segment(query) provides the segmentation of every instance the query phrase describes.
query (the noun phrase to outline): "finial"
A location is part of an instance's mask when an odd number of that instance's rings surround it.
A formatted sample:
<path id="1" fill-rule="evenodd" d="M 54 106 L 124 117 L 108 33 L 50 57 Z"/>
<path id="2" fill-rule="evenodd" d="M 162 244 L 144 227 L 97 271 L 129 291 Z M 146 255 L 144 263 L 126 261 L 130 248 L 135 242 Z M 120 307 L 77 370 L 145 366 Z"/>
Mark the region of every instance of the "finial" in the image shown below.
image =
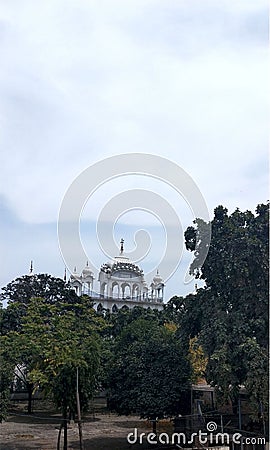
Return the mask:
<path id="1" fill-rule="evenodd" d="M 89 263 L 87 259 L 86 266 L 87 267 L 89 267 Z"/>
<path id="2" fill-rule="evenodd" d="M 157 267 L 157 275 L 159 275 L 159 269 Z"/>
<path id="3" fill-rule="evenodd" d="M 32 274 L 33 272 L 33 262 L 31 259 L 30 264 L 30 269 L 29 273 Z"/>
<path id="4" fill-rule="evenodd" d="M 121 238 L 120 243 L 120 254 L 123 254 L 124 250 L 124 240 L 125 239 Z"/>
<path id="5" fill-rule="evenodd" d="M 76 273 L 76 265 L 74 268 L 74 273 Z"/>
<path id="6" fill-rule="evenodd" d="M 67 280 L 67 275 L 66 268 L 65 266 L 64 273 L 64 282 L 68 281 Z"/>

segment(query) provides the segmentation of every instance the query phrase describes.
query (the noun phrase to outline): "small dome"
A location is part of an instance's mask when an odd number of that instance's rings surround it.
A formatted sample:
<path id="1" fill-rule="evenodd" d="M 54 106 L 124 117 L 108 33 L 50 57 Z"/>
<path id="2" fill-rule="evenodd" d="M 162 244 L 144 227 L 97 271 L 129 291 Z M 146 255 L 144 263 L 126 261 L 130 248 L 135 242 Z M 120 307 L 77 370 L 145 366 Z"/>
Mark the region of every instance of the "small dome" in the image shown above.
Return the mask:
<path id="1" fill-rule="evenodd" d="M 74 270 L 70 277 L 70 280 L 72 281 L 79 280 L 80 282 L 80 277 L 78 273 L 77 275 L 76 267 L 74 267 Z"/>
<path id="2" fill-rule="evenodd" d="M 159 276 L 159 272 L 157 269 L 157 274 L 153 277 L 153 281 L 155 284 L 164 283 L 164 281 L 160 275 Z"/>
<path id="3" fill-rule="evenodd" d="M 89 267 L 89 264 L 87 260 L 86 266 L 83 270 L 82 272 L 82 276 L 85 277 L 93 277 L 93 273 Z"/>
<path id="4" fill-rule="evenodd" d="M 100 269 L 100 271 L 108 274 L 111 273 L 111 264 L 112 263 L 108 262 L 103 264 L 102 265 Z"/>

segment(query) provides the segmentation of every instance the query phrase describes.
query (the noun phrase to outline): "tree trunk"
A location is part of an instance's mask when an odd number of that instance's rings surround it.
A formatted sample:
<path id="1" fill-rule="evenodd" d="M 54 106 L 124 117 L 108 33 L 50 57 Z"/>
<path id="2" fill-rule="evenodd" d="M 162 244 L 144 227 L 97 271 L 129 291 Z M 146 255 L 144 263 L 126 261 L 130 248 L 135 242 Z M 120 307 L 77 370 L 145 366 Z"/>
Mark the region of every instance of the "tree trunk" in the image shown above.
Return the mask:
<path id="1" fill-rule="evenodd" d="M 64 433 L 64 437 L 63 450 L 68 450 L 67 443 L 67 409 L 66 405 L 64 405 L 63 410 L 63 423 Z"/>
<path id="2" fill-rule="evenodd" d="M 242 428 L 242 419 L 241 404 L 241 399 L 239 394 L 238 397 L 238 427 L 240 431 Z"/>
<path id="3" fill-rule="evenodd" d="M 61 434 L 63 426 L 63 424 L 60 424 L 58 436 L 57 445 L 57 450 L 60 450 L 60 446 Z"/>
<path id="4" fill-rule="evenodd" d="M 31 384 L 27 384 L 28 396 L 28 414 L 32 414 L 32 399 L 33 389 L 33 385 Z"/>
<path id="5" fill-rule="evenodd" d="M 80 446 L 80 450 L 83 450 L 84 447 L 83 442 L 82 430 L 81 417 L 80 401 L 79 392 L 79 375 L 78 368 L 77 366 L 76 373 L 76 400 L 77 406 L 78 422 L 79 438 Z"/>

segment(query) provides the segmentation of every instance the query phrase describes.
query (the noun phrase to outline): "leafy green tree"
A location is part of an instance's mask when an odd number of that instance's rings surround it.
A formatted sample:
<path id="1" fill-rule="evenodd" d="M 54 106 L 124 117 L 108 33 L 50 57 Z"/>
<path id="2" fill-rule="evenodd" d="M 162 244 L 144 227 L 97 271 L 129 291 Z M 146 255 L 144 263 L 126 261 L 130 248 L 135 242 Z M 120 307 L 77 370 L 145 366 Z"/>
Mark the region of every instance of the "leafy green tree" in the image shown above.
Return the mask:
<path id="1" fill-rule="evenodd" d="M 108 375 L 111 371 L 112 358 L 115 352 L 115 347 L 116 341 L 127 326 L 140 319 L 144 319 L 150 322 L 151 325 L 154 322 L 158 324 L 164 324 L 165 322 L 161 312 L 147 308 L 147 309 L 137 306 L 131 309 L 127 308 L 122 308 L 115 312 L 110 312 L 109 310 L 103 311 L 98 311 L 98 315 L 104 318 L 106 325 L 101 333 L 102 339 L 102 349 L 100 369 L 99 377 L 100 383 L 100 387 L 104 389 L 109 389 Z"/>
<path id="2" fill-rule="evenodd" d="M 88 402 L 92 395 L 97 383 L 96 376 L 99 363 L 101 344 L 99 333 L 104 325 L 103 319 L 97 316 L 88 299 L 83 297 L 78 305 L 74 304 L 72 310 L 67 310 L 64 302 L 49 306 L 44 299 L 31 299 L 22 328 L 22 336 L 32 349 L 35 356 L 36 366 L 30 371 L 30 378 L 39 380 L 53 395 L 56 405 L 63 408 L 67 407 L 71 412 L 75 414 L 76 404 L 75 392 L 76 368 L 80 368 L 81 396 L 82 407 L 87 407 Z M 67 388 L 63 383 L 64 378 L 66 382 Z"/>
<path id="3" fill-rule="evenodd" d="M 40 274 L 26 275 L 15 279 L 2 288 L 2 292 L 0 295 L 0 300 L 7 303 L 7 307 L 3 311 L 3 316 L 1 322 L 1 328 L 2 334 L 11 330 L 16 331 L 20 330 L 22 318 L 26 313 L 29 302 L 32 297 L 45 299 L 48 304 L 54 304 L 60 301 L 64 302 L 68 305 L 72 305 L 78 302 L 78 297 L 72 287 L 62 279 L 54 277 L 48 274 Z"/>
<path id="4" fill-rule="evenodd" d="M 201 329 L 201 325 L 203 318 L 202 312 L 204 304 L 204 297 L 205 291 L 201 288 L 196 295 L 190 294 L 185 297 L 179 297 L 175 296 L 170 299 L 167 304 L 164 305 L 163 317 L 168 321 L 172 321 L 173 323 L 177 324 L 178 328 L 177 333 L 180 339 L 187 339 L 194 338 L 198 334 Z"/>
<path id="5" fill-rule="evenodd" d="M 10 389 L 12 381 L 14 374 L 14 365 L 10 359 L 7 355 L 6 348 L 0 342 L 0 422 L 5 419 L 7 415 L 10 398 Z M 2 310 L 0 308 L 0 314 L 2 314 Z"/>
<path id="6" fill-rule="evenodd" d="M 86 297 L 81 297 L 78 304 L 73 304 L 72 308 L 68 308 L 65 302 L 59 302 L 52 304 L 41 298 L 33 298 L 29 301 L 26 313 L 22 320 L 20 331 L 11 331 L 2 337 L 2 341 L 7 351 L 8 358 L 13 361 L 14 366 L 20 367 L 29 391 L 29 398 L 28 411 L 31 412 L 31 397 L 34 390 L 40 387 L 46 392 L 51 394 L 56 405 L 61 408 L 65 420 L 68 412 L 74 415 L 76 410 L 76 372 L 79 368 L 79 386 L 82 408 L 86 408 L 89 401 L 97 384 L 97 377 L 101 348 L 100 331 L 104 325 L 103 319 L 97 316 L 92 307 L 92 302 Z"/>
<path id="7" fill-rule="evenodd" d="M 196 220 L 194 226 L 187 229 L 185 233 L 186 247 L 194 253 L 194 260 L 191 266 L 191 273 L 205 281 L 205 288 L 199 290 L 195 296 L 190 296 L 185 299 L 182 309 L 180 332 L 185 335 L 194 318 L 192 334 L 197 336 L 208 359 L 206 374 L 209 382 L 216 386 L 224 399 L 231 397 L 232 401 L 236 401 L 240 386 L 245 386 L 254 405 L 254 414 L 258 412 L 258 405 L 262 405 L 267 411 L 267 405 L 265 392 L 267 388 L 268 372 L 267 368 L 268 340 L 268 299 L 269 287 L 268 282 L 269 258 L 269 205 L 262 204 L 257 207 L 255 215 L 248 211 L 242 212 L 238 209 L 230 215 L 225 207 L 220 206 L 215 209 L 214 217 L 211 223 L 212 231 L 212 238 L 207 258 L 202 266 L 200 255 L 206 250 L 200 247 L 200 236 L 204 234 L 205 223 L 201 220 Z M 255 357 L 256 352 L 261 357 Z M 261 380 L 260 386 L 257 379 Z"/>
<path id="8" fill-rule="evenodd" d="M 159 325 L 156 321 L 139 318 L 126 326 L 116 341 L 109 379 L 110 407 L 121 414 L 139 413 L 142 418 L 147 418 L 154 421 L 165 416 L 173 416 L 185 409 L 185 405 L 181 403 L 185 391 L 189 386 L 191 370 L 187 355 L 188 348 L 176 339 L 174 331 L 163 325 Z"/>
<path id="9" fill-rule="evenodd" d="M 144 308 L 136 305 L 133 309 L 121 309 L 115 313 L 112 313 L 108 310 L 105 315 L 105 319 L 108 325 L 107 333 L 113 338 L 119 336 L 126 327 L 128 325 L 137 320 L 141 318 L 153 322 L 153 321 L 161 324 L 165 322 L 165 317 L 163 317 L 162 313 L 157 310 L 154 310 L 150 308 Z"/>
<path id="10" fill-rule="evenodd" d="M 35 384 L 30 380 L 28 376 L 36 362 L 37 350 L 35 355 L 32 348 L 29 348 L 29 343 L 23 339 L 24 334 L 20 333 L 30 304 L 33 298 L 42 297 L 47 305 L 54 305 L 62 301 L 62 310 L 65 303 L 65 309 L 72 309 L 77 304 L 78 309 L 79 298 L 69 284 L 66 284 L 62 279 L 53 277 L 47 274 L 33 274 L 20 277 L 7 284 L 7 286 L 3 287 L 0 296 L 1 301 L 7 303 L 7 307 L 1 310 L 1 335 L 8 335 L 10 339 L 2 340 L 2 344 L 8 347 L 8 351 L 5 352 L 6 363 L 13 362 L 13 367 L 16 368 L 17 376 L 24 385 L 28 393 L 28 412 L 31 413 L 32 407 L 32 396 L 35 389 Z"/>
<path id="11" fill-rule="evenodd" d="M 194 337 L 190 339 L 189 346 L 189 356 L 190 360 L 193 370 L 193 382 L 196 383 L 200 381 L 205 379 L 206 368 L 207 364 L 207 359 L 204 354 L 202 346 L 198 343 L 198 337 Z"/>

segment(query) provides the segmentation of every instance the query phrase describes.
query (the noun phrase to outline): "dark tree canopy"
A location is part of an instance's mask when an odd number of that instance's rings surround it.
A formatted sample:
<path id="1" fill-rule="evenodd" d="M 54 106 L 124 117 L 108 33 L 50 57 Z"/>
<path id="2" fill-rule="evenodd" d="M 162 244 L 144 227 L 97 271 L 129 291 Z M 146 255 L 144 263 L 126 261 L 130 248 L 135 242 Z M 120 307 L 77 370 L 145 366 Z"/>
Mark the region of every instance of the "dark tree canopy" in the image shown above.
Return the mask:
<path id="1" fill-rule="evenodd" d="M 34 274 L 30 275 L 26 275 L 15 279 L 2 288 L 2 292 L 0 295 L 0 300 L 3 302 L 7 302 L 7 308 L 2 311 L 4 311 L 1 325 L 3 333 L 10 330 L 19 330 L 21 326 L 22 317 L 26 314 L 27 308 L 32 298 L 43 298 L 47 303 L 52 305 L 58 302 L 63 302 L 67 305 L 73 305 L 78 303 L 79 299 L 72 287 L 63 280 L 52 276 L 48 274 Z"/>
<path id="2" fill-rule="evenodd" d="M 145 309 L 144 307 L 136 306 L 131 309 L 121 309 L 115 313 L 106 312 L 105 317 L 108 324 L 107 332 L 111 337 L 115 338 L 122 333 L 126 326 L 130 324 L 138 319 L 143 318 L 148 321 L 152 322 L 156 322 L 162 324 L 165 322 L 165 318 L 163 315 L 163 313 L 157 310 L 153 310 L 150 308 Z"/>
<path id="3" fill-rule="evenodd" d="M 191 336 L 197 334 L 208 358 L 207 375 L 208 381 L 219 387 L 219 392 L 223 392 L 224 397 L 237 395 L 240 385 L 246 386 L 251 400 L 255 405 L 254 410 L 258 409 L 258 403 L 262 403 L 267 407 L 268 386 L 267 382 L 268 362 L 268 329 L 269 323 L 268 306 L 269 284 L 269 205 L 260 204 L 256 209 L 256 213 L 252 215 L 251 211 L 242 212 L 238 209 L 229 216 L 227 209 L 222 206 L 216 207 L 212 223 L 212 238 L 207 258 L 201 267 L 200 260 L 200 243 L 196 248 L 196 242 L 199 242 L 197 235 L 203 232 L 204 223 L 200 220 L 196 220 L 193 227 L 189 227 L 185 232 L 186 244 L 187 249 L 194 252 L 195 257 L 191 267 L 191 273 L 205 281 L 205 288 L 198 291 L 196 295 L 186 297 L 181 308 L 181 332 L 185 334 L 190 327 Z M 260 388 L 256 381 L 260 379 Z M 254 354 L 261 355 L 255 358 Z"/>
<path id="4" fill-rule="evenodd" d="M 7 301 L 9 306 L 10 305 L 16 302 L 24 305 L 28 304 L 31 298 L 36 297 L 36 298 L 40 297 L 44 299 L 49 303 L 52 304 L 58 301 L 64 301 L 68 303 L 76 303 L 78 298 L 73 288 L 62 279 L 54 277 L 48 274 L 39 274 L 24 275 L 12 281 L 2 288 L 2 292 L 0 296 L 1 301 Z"/>
<path id="5" fill-rule="evenodd" d="M 116 344 L 109 377 L 110 406 L 120 414 L 140 413 L 141 417 L 152 419 L 161 418 L 167 415 L 171 416 L 184 411 L 186 405 L 181 402 L 184 392 L 189 386 L 191 372 L 187 354 L 187 349 L 175 338 L 175 334 L 165 326 L 149 320 L 142 318 L 127 325 L 118 338 Z"/>

